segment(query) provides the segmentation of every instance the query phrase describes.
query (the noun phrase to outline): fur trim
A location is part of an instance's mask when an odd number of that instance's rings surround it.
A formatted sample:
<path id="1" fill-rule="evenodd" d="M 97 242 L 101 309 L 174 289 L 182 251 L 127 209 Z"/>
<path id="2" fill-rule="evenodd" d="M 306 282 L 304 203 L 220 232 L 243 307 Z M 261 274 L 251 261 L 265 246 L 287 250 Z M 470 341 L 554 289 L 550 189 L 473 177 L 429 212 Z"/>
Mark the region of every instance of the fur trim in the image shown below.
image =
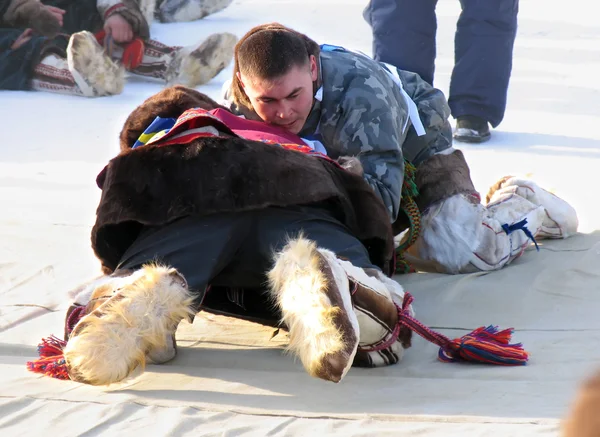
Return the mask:
<path id="1" fill-rule="evenodd" d="M 120 94 L 124 88 L 125 73 L 123 68 L 117 65 L 105 54 L 104 50 L 98 43 L 95 37 L 90 32 L 82 31 L 71 36 L 67 49 L 67 59 L 69 70 L 84 96 L 89 97 L 113 95 Z"/>
<path id="2" fill-rule="evenodd" d="M 501 178 L 491 186 L 490 187 L 487 194 L 486 193 L 485 203 L 487 204 L 491 203 L 495 193 L 502 188 L 503 184 L 510 179 L 514 177 L 512 176 L 505 176 Z"/>
<path id="3" fill-rule="evenodd" d="M 143 368 L 147 351 L 152 348 L 164 348 L 169 337 L 176 329 L 179 322 L 192 314 L 191 306 L 193 301 L 184 279 L 176 270 L 157 265 L 148 265 L 135 274 L 130 275 L 112 297 L 81 319 L 73 331 L 64 351 L 65 359 L 71 379 L 93 385 L 106 385 L 123 380 L 138 366 Z M 105 291 L 97 289 L 91 297 Z"/>
<path id="4" fill-rule="evenodd" d="M 276 263 L 268 275 L 274 298 L 283 315 L 283 321 L 289 329 L 290 339 L 288 350 L 299 357 L 309 375 L 339 383 L 351 366 L 358 343 L 358 321 L 353 311 L 350 298 L 348 280 L 343 269 L 335 261 L 332 252 L 317 249 L 315 243 L 300 237 L 292 241 L 276 256 Z"/>
<path id="5" fill-rule="evenodd" d="M 450 154 L 436 154 L 426 160 L 418 166 L 415 176 L 415 182 L 419 192 L 416 201 L 421 211 L 425 211 L 432 205 L 460 193 L 470 194 L 477 193 L 471 179 L 469 168 L 463 154 L 460 150 L 456 150 Z"/>
<path id="6" fill-rule="evenodd" d="M 159 8 L 158 15 L 161 22 L 182 22 L 199 20 L 207 16 L 218 12 L 228 7 L 234 0 L 164 0 Z"/>
<path id="7" fill-rule="evenodd" d="M 196 87 L 204 84 L 208 82 L 229 65 L 233 58 L 234 48 L 237 41 L 237 37 L 230 33 L 218 33 L 210 36 L 198 46 L 187 47 L 180 50 L 174 57 L 165 74 L 165 79 L 168 85 L 182 84 L 191 87 Z"/>
<path id="8" fill-rule="evenodd" d="M 90 300 L 101 295 L 105 295 L 113 290 L 116 290 L 129 283 L 139 278 L 143 274 L 143 270 L 134 271 L 128 270 L 122 270 L 117 273 L 110 275 L 103 275 L 93 279 L 81 285 L 68 293 L 69 296 L 73 305 L 85 306 L 89 304 Z M 88 313 L 92 311 L 92 308 Z"/>
<path id="9" fill-rule="evenodd" d="M 146 362 L 150 364 L 163 364 L 174 359 L 177 354 L 177 345 L 175 335 L 167 332 L 165 340 L 164 345 L 156 345 L 148 350 L 146 354 Z"/>
<path id="10" fill-rule="evenodd" d="M 364 175 L 364 169 L 361 162 L 357 157 L 349 156 L 340 156 L 337 160 L 338 164 L 343 168 L 348 171 L 361 177 L 365 176 Z"/>

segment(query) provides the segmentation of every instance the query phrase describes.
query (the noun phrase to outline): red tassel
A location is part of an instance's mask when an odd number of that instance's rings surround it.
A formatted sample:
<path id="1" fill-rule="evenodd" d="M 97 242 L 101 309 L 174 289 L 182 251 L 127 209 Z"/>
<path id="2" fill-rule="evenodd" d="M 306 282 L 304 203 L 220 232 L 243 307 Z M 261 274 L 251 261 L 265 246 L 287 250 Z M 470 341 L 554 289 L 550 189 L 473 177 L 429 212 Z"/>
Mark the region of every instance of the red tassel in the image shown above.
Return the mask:
<path id="1" fill-rule="evenodd" d="M 524 365 L 527 363 L 529 355 L 523 348 L 522 343 L 510 344 L 513 331 L 512 329 L 506 329 L 499 332 L 495 326 L 489 326 L 487 327 L 481 327 L 462 337 L 451 341 L 449 345 L 445 347 L 441 347 L 438 356 L 441 361 L 448 362 L 457 362 L 462 361 L 483 363 L 509 366 Z"/>
<path id="2" fill-rule="evenodd" d="M 42 339 L 42 341 L 38 346 L 38 353 L 40 357 L 36 360 L 27 362 L 27 365 L 30 371 L 47 375 L 59 379 L 65 380 L 70 379 L 63 353 L 66 342 L 52 335 L 48 338 Z"/>

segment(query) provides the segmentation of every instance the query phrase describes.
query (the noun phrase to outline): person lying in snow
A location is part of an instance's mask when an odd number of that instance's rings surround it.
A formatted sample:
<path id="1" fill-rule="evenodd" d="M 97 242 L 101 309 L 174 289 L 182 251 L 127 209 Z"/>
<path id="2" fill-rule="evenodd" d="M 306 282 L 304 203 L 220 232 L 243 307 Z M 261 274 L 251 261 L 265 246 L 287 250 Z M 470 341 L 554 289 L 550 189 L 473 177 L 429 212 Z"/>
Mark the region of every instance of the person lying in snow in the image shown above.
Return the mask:
<path id="1" fill-rule="evenodd" d="M 135 0 L 52 0 L 43 4 L 36 0 L 0 0 L 0 90 L 36 90 L 92 97 L 118 94 L 122 91 L 125 75 L 123 66 L 132 74 L 160 79 L 169 85 L 182 84 L 193 87 L 207 82 L 230 63 L 237 38 L 230 33 L 215 33 L 200 44 L 188 47 L 170 47 L 150 39 L 149 24 Z M 174 2 L 164 2 L 174 8 Z M 178 2 L 184 8 L 186 2 Z"/>
<path id="2" fill-rule="evenodd" d="M 432 87 L 416 74 L 374 61 L 366 55 L 330 45 L 319 45 L 308 37 L 276 22 L 255 27 L 240 39 L 235 49 L 233 78 L 225 88 L 225 99 L 231 110 L 250 119 L 264 121 L 320 143 L 329 157 L 335 159 L 343 155 L 357 157 L 364 171 L 364 179 L 383 200 L 391 222 L 397 222 L 402 214 L 401 192 L 405 175 L 405 160 L 416 167 L 415 183 L 419 194 L 415 199 L 422 216 L 420 235 L 408 252 L 422 264 L 438 272 L 459 273 L 500 269 L 521 255 L 528 246 L 538 238 L 566 238 L 577 231 L 578 221 L 575 211 L 567 202 L 542 189 L 533 181 L 515 177 L 504 177 L 489 190 L 484 205 L 471 179 L 468 165 L 461 151 L 452 148 L 452 132 L 448 119 L 450 111 L 443 93 Z"/>
<path id="3" fill-rule="evenodd" d="M 369 183 L 357 158 L 340 156 L 337 161 L 318 151 L 319 145 L 278 127 L 238 117 L 203 94 L 185 87 L 172 87 L 152 96 L 130 114 L 120 134 L 121 153 L 110 161 L 96 179 L 102 193 L 91 237 L 92 247 L 106 274 L 79 289 L 65 319 L 65 341 L 52 337 L 41 342 L 39 360 L 28 363 L 30 370 L 94 385 L 104 385 L 121 381 L 146 363 L 164 363 L 176 357 L 175 332 L 180 321 L 204 310 L 288 330 L 290 350 L 298 356 L 309 375 L 339 383 L 352 366 L 377 367 L 398 363 L 411 343 L 412 330 L 440 347 L 441 361 L 473 361 L 507 365 L 525 364 L 528 356 L 520 344 L 509 345 L 510 331 L 482 327 L 460 339 L 451 340 L 415 321 L 411 297 L 390 275 L 394 272 L 394 249 L 392 225 L 385 205 Z"/>
<path id="4" fill-rule="evenodd" d="M 100 385 L 120 381 L 145 362 L 161 363 L 175 357 L 175 331 L 180 320 L 202 309 L 290 330 L 290 349 L 298 355 L 309 374 L 327 380 L 339 382 L 352 365 L 374 367 L 397 363 L 410 343 L 410 331 L 398 325 L 399 306 L 406 315 L 412 315 L 411 301 L 405 301 L 402 287 L 390 277 L 394 253 L 391 226 L 384 206 L 360 174 L 355 174 L 314 150 L 300 138 L 281 129 L 238 117 L 197 91 L 177 85 L 152 96 L 130 114 L 120 134 L 121 153 L 109 162 L 96 180 L 103 191 L 91 237 L 92 245 L 106 275 L 81 288 L 67 316 L 65 334 L 69 340 L 63 352 L 71 380 Z"/>

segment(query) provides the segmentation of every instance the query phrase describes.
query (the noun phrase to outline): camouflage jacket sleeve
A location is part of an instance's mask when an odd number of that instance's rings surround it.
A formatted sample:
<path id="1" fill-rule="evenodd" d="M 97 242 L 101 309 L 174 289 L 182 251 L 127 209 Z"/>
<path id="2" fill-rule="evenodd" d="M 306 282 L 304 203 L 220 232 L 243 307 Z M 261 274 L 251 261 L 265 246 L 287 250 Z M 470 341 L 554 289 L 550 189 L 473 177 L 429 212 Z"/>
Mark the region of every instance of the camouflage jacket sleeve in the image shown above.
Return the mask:
<path id="1" fill-rule="evenodd" d="M 416 137 L 415 132 L 411 131 L 403 147 L 405 158 L 417 166 L 429 157 L 452 146 L 452 130 L 449 122 L 450 110 L 446 99 L 442 91 L 433 87 L 421 78 L 418 74 L 408 71 L 398 70 L 399 76 L 407 93 L 415 103 L 418 109 L 420 119 L 425 129 L 425 137 Z"/>
<path id="2" fill-rule="evenodd" d="M 400 104 L 397 96 L 389 91 L 392 83 L 383 83 L 376 76 L 364 77 L 358 76 L 352 80 L 341 103 L 341 116 L 338 123 L 335 141 L 339 141 L 337 147 L 344 155 L 357 156 L 364 169 L 364 178 L 380 197 L 387 208 L 392 222 L 396 220 L 399 212 L 404 171 L 404 160 L 401 146 L 404 140 L 403 126 L 408 115 L 404 101 Z"/>
<path id="3" fill-rule="evenodd" d="M 131 26 L 135 35 L 143 39 L 149 39 L 150 37 L 149 25 L 140 8 L 138 0 L 97 0 L 97 8 L 103 19 L 104 20 L 117 13 L 123 16 Z"/>

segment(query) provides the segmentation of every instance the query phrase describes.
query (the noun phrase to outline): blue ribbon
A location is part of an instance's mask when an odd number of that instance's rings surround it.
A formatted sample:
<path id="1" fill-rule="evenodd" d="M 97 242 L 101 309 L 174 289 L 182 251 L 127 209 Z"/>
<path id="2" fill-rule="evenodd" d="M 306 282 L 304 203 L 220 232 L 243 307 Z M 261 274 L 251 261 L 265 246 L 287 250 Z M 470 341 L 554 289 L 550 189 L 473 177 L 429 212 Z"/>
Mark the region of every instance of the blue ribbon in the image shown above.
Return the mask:
<path id="1" fill-rule="evenodd" d="M 526 228 L 527 223 L 527 219 L 524 219 L 519 222 L 515 223 L 511 225 L 505 224 L 502 225 L 502 228 L 505 232 L 508 235 L 517 230 L 523 231 L 527 237 L 531 239 L 535 246 L 537 251 L 540 250 L 538 245 L 533 235 L 527 227 Z"/>

